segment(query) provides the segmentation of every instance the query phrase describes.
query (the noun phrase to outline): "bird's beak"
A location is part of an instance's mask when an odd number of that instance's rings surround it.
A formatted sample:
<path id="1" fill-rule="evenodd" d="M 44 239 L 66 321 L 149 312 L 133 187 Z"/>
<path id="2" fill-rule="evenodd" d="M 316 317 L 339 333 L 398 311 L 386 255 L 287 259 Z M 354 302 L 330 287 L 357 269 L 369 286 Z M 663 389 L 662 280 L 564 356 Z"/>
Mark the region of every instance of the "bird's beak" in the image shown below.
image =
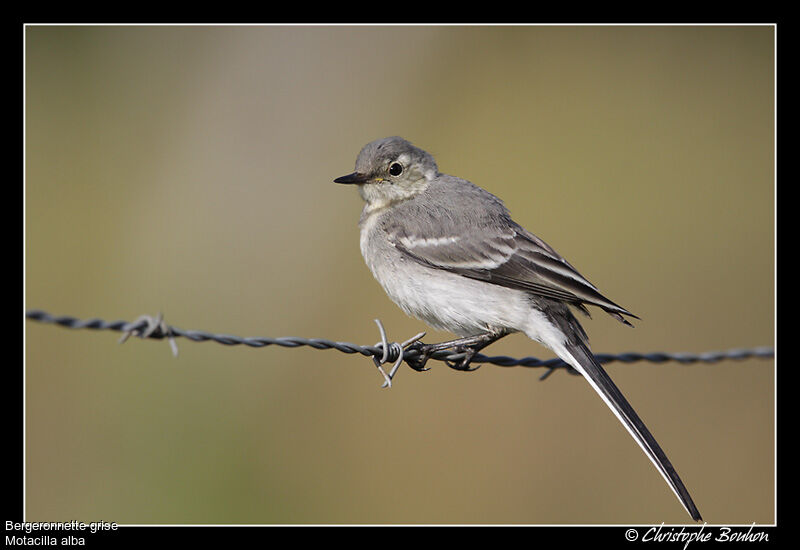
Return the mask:
<path id="1" fill-rule="evenodd" d="M 370 180 L 369 175 L 357 172 L 352 173 L 332 180 L 336 183 L 345 184 L 362 184 L 366 183 Z"/>

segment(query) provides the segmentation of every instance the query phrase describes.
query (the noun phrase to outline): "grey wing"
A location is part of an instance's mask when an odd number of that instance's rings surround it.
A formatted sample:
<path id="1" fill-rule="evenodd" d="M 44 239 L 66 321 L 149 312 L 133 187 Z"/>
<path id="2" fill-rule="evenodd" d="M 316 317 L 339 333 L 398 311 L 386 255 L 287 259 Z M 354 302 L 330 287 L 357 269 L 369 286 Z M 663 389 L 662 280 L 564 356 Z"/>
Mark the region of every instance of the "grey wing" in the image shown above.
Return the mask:
<path id="1" fill-rule="evenodd" d="M 404 224 L 395 224 L 385 228 L 390 242 L 400 251 L 422 264 L 502 286 L 526 291 L 537 295 L 569 303 L 588 315 L 584 304 L 596 305 L 625 324 L 630 324 L 622 315 L 639 318 L 606 298 L 572 266 L 543 241 L 503 215 L 502 218 L 478 224 L 473 223 L 460 227 L 456 224 L 425 224 L 424 236 L 417 230 Z"/>

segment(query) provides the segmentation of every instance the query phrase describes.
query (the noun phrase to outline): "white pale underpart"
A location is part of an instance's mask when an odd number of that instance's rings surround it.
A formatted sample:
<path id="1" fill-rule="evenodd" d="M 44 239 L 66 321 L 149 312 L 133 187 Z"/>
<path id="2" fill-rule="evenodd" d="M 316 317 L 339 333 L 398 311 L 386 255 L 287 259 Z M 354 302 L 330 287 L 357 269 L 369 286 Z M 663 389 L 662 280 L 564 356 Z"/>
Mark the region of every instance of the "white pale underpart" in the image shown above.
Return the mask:
<path id="1" fill-rule="evenodd" d="M 557 348 L 563 348 L 565 337 L 563 331 L 559 329 L 548 319 L 546 315 L 536 308 L 530 308 L 524 326 L 520 330 L 525 333 L 528 337 L 550 348 L 558 354 Z"/>
<path id="2" fill-rule="evenodd" d="M 424 266 L 407 257 L 389 243 L 388 239 L 379 235 L 380 230 L 374 227 L 380 215 L 371 215 L 362 221 L 361 232 L 361 250 L 368 266 L 389 297 L 408 314 L 421 320 L 438 329 L 450 331 L 460 336 L 473 335 L 496 329 L 522 330 L 527 324 L 531 308 L 529 300 L 524 292 L 495 285 L 490 285 L 444 271 Z"/>

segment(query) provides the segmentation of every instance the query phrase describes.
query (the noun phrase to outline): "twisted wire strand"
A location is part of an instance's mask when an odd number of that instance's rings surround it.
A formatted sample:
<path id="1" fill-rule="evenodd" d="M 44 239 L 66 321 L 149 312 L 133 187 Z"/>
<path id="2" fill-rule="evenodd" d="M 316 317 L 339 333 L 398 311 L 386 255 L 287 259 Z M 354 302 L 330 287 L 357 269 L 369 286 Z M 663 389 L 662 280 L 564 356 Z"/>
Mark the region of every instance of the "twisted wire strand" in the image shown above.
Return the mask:
<path id="1" fill-rule="evenodd" d="M 159 317 L 156 323 L 145 315 L 132 322 L 121 320 L 108 321 L 97 318 L 83 320 L 70 316 L 57 316 L 41 310 L 28 310 L 25 315 L 28 320 L 52 324 L 73 329 L 108 330 L 126 333 L 122 341 L 132 334 L 142 338 L 160 339 L 182 337 L 195 342 L 213 341 L 223 345 L 242 345 L 258 348 L 274 345 L 290 348 L 306 346 L 321 350 L 332 349 L 349 354 L 358 354 L 375 359 L 378 366 L 387 363 L 399 363 L 406 359 L 416 359 L 421 353 L 412 346 L 422 335 L 417 336 L 402 344 L 388 343 L 382 327 L 378 321 L 383 341 L 373 346 L 365 346 L 319 338 L 287 337 L 246 337 L 195 330 L 186 330 L 163 323 Z M 641 353 L 631 352 L 616 354 L 595 354 L 596 359 L 602 364 L 617 362 L 627 363 L 644 362 L 659 364 L 672 361 L 683 364 L 704 363 L 714 363 L 726 360 L 742 360 L 750 358 L 774 359 L 774 349 L 770 347 L 756 347 L 697 353 L 669 353 L 661 352 Z M 507 367 L 517 366 L 548 369 L 541 378 L 547 378 L 555 369 L 564 368 L 573 374 L 578 374 L 558 357 L 544 360 L 534 357 L 515 358 L 506 356 L 490 356 L 476 354 L 471 362 Z M 432 353 L 430 359 L 441 361 L 459 361 L 465 354 L 445 350 Z"/>

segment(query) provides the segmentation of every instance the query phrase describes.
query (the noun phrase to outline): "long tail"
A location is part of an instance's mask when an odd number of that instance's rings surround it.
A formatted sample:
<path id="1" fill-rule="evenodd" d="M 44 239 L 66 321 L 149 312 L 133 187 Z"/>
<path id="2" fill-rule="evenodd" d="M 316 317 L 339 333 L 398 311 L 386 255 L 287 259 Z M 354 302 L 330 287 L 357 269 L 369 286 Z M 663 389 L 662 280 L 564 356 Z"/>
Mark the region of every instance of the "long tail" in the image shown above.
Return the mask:
<path id="1" fill-rule="evenodd" d="M 669 460 L 648 429 L 585 344 L 568 342 L 556 352 L 565 352 L 562 358 L 582 374 L 614 413 L 637 442 L 665 479 L 693 520 L 698 522 L 702 521 L 700 514 L 686 488 Z"/>

